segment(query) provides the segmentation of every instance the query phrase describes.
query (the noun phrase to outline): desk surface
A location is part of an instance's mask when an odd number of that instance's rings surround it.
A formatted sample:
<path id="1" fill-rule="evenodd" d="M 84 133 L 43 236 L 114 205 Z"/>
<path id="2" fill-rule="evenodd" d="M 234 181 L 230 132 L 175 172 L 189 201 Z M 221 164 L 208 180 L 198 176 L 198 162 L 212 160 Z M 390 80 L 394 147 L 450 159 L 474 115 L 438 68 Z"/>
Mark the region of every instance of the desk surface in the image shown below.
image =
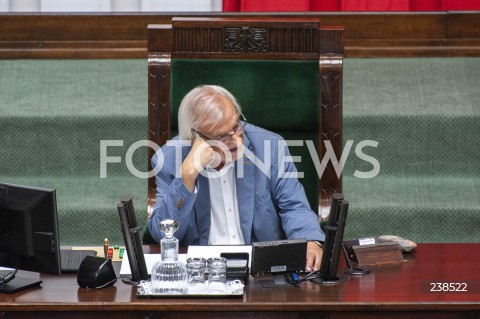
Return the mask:
<path id="1" fill-rule="evenodd" d="M 157 312 L 166 313 L 165 317 L 173 317 L 176 312 L 182 318 L 199 316 L 204 312 L 205 317 L 212 318 L 217 317 L 243 317 L 247 311 L 253 318 L 255 313 L 262 313 L 263 317 L 282 318 L 298 318 L 298 312 L 302 312 L 301 318 L 309 318 L 320 312 L 329 314 L 328 318 L 347 318 L 354 314 L 358 318 L 372 318 L 372 313 L 384 318 L 389 318 L 400 312 L 403 317 L 421 310 L 423 314 L 429 313 L 436 318 L 455 318 L 468 313 L 470 318 L 477 317 L 480 312 L 480 244 L 419 244 L 415 254 L 405 255 L 406 263 L 372 268 L 372 274 L 359 277 L 350 276 L 344 284 L 333 286 L 322 286 L 310 282 L 302 283 L 300 287 L 278 288 L 262 288 L 259 281 L 270 278 L 251 278 L 242 298 L 218 299 L 201 298 L 183 299 L 140 299 L 136 297 L 135 288 L 119 280 L 114 286 L 99 290 L 89 290 L 78 287 L 75 274 L 67 274 L 59 276 L 47 275 L 40 276 L 43 281 L 41 288 L 26 291 L 11 295 L 0 294 L 0 318 L 3 313 L 25 317 L 29 314 L 37 318 L 61 316 L 62 312 L 68 312 L 71 319 L 96 312 L 104 312 L 99 316 L 146 318 Z M 466 292 L 431 292 L 431 283 L 467 283 Z M 146 247 L 145 252 L 155 252 L 156 247 Z M 33 273 L 22 273 L 23 276 L 39 276 Z"/>

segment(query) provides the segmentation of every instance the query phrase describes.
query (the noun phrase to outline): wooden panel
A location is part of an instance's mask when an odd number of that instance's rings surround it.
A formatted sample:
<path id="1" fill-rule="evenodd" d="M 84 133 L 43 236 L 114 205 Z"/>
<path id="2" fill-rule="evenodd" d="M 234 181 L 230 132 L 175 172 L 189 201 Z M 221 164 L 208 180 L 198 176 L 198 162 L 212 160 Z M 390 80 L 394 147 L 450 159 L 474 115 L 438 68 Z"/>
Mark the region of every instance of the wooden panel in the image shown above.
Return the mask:
<path id="1" fill-rule="evenodd" d="M 345 28 L 345 38 L 349 40 L 352 39 L 376 39 L 380 40 L 389 39 L 428 39 L 445 38 L 445 31 L 446 13 L 432 13 L 428 14 L 418 13 L 372 13 L 351 13 L 340 15 L 324 15 L 320 17 L 322 25 L 343 25 Z"/>
<path id="2" fill-rule="evenodd" d="M 136 14 L 132 15 L 100 14 L 4 14 L 0 15 L 0 41 L 31 41 L 35 40 L 42 41 L 108 41 L 131 40 L 146 40 L 146 24 L 155 22 L 155 17 L 150 15 Z"/>
<path id="3" fill-rule="evenodd" d="M 261 19 L 193 19 L 189 25 L 185 19 L 177 19 L 173 20 L 173 40 L 172 49 L 176 56 L 180 54 L 217 54 L 237 59 L 241 56 L 247 57 L 251 54 L 254 59 L 259 59 L 259 53 L 265 53 L 270 60 L 275 55 L 288 60 L 290 53 L 295 60 L 304 53 L 306 59 L 318 59 L 319 49 L 319 20 L 290 19 L 289 21 Z M 293 20 L 296 25 L 291 25 Z"/>
<path id="4" fill-rule="evenodd" d="M 448 21 L 447 36 L 449 39 L 456 38 L 462 38 L 466 39 L 469 38 L 473 38 L 480 39 L 480 13 L 464 12 L 451 12 L 448 16 Z"/>
<path id="5" fill-rule="evenodd" d="M 0 41 L 14 40 L 12 41 L 31 40 L 41 37 L 41 41 L 61 41 L 76 40 L 80 41 L 93 40 L 147 40 L 146 26 L 150 24 L 169 24 L 173 16 L 198 16 L 198 14 L 181 13 L 177 14 L 140 14 L 56 14 L 0 14 L 0 30 Z M 403 39 L 426 38 L 437 38 L 445 36 L 446 13 L 432 13 L 428 14 L 416 13 L 395 14 L 365 13 L 338 13 L 334 14 L 316 13 L 298 14 L 279 14 L 275 15 L 259 14 L 244 14 L 236 16 L 249 17 L 299 17 L 320 18 L 322 25 L 336 26 L 341 25 L 346 27 L 346 38 L 351 39 L 361 38 L 378 39 Z M 205 17 L 228 17 L 233 15 L 218 13 L 216 14 L 204 14 Z M 478 13 L 471 13 L 472 18 L 479 15 Z M 471 24 L 475 25 L 473 19 Z"/>
<path id="6" fill-rule="evenodd" d="M 147 48 L 149 52 L 167 52 L 171 51 L 172 47 L 172 32 L 170 24 L 165 24 L 159 25 L 155 24 L 151 24 L 147 26 L 148 38 L 148 46 Z"/>
<path id="7" fill-rule="evenodd" d="M 39 319 L 63 319 L 67 317 L 70 319 L 85 318 L 92 319 L 105 319 L 109 318 L 116 319 L 227 319 L 251 319 L 255 318 L 270 319 L 376 319 L 391 319 L 395 318 L 408 319 L 463 319 L 468 318 L 474 319 L 478 318 L 474 311 L 470 312 L 465 310 L 456 312 L 434 311 L 427 311 L 423 312 L 413 311 L 409 311 L 397 312 L 393 311 L 373 312 L 361 312 L 343 311 L 335 312 L 318 310 L 313 312 L 264 312 L 260 313 L 252 312 L 187 312 L 180 311 L 176 312 L 162 312 L 140 311 L 118 312 L 120 311 L 100 312 L 87 311 L 81 312 L 34 312 L 16 313 L 10 312 L 4 313 L 7 318 L 17 318 L 26 319 L 30 318 Z"/>
<path id="8" fill-rule="evenodd" d="M 320 51 L 322 54 L 335 53 L 345 53 L 345 42 L 344 40 L 345 32 L 343 27 L 335 26 L 322 26 L 320 32 Z M 338 37 L 337 40 L 333 38 Z M 339 32 L 340 29 L 343 32 Z"/>
<path id="9" fill-rule="evenodd" d="M 184 17 L 188 16 L 199 17 L 231 17 L 320 18 L 322 26 L 345 26 L 345 57 L 436 56 L 480 56 L 478 42 L 480 38 L 480 13 L 476 12 L 356 13 L 341 12 L 335 13 L 314 12 L 310 13 L 279 13 L 275 14 L 263 13 L 259 14 L 213 13 L 135 13 L 75 14 L 63 13 L 59 14 L 43 13 L 34 14 L 14 13 L 0 14 L 0 58 L 147 58 L 147 24 L 170 24 L 173 16 Z M 167 38 L 158 45 L 168 46 L 171 39 Z"/>

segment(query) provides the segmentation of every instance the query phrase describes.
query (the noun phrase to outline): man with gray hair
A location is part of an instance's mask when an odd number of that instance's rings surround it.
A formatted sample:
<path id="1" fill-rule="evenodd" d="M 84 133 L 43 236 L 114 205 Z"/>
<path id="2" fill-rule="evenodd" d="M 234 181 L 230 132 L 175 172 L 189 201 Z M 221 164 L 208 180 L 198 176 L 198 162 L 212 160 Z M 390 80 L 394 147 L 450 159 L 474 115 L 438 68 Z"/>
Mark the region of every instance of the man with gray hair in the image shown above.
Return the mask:
<path id="1" fill-rule="evenodd" d="M 160 241 L 162 234 L 159 229 L 160 220 L 175 219 L 180 226 L 175 234 L 182 245 L 240 245 L 263 241 L 304 238 L 308 240 L 306 262 L 306 271 L 319 270 L 323 250 L 317 241 L 324 241 L 324 235 L 319 226 L 317 216 L 310 208 L 303 188 L 296 177 L 288 176 L 297 172 L 291 161 L 282 161 L 281 157 L 290 156 L 284 140 L 279 135 L 247 123 L 241 112 L 241 107 L 232 94 L 223 87 L 211 85 L 203 85 L 193 89 L 184 97 L 180 105 L 178 117 L 179 136 L 168 142 L 152 158 L 152 164 L 156 171 L 157 196 L 155 206 L 147 225 L 154 240 Z"/>

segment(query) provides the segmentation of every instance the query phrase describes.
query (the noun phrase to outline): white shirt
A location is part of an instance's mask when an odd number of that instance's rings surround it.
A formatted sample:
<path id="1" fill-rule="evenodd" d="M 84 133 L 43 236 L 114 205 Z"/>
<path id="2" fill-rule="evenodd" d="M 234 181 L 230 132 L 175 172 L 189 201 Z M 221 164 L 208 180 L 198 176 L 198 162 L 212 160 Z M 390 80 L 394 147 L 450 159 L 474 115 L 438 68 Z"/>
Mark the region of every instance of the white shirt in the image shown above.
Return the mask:
<path id="1" fill-rule="evenodd" d="M 226 165 L 218 171 L 212 169 L 207 167 L 206 171 L 208 175 L 211 207 L 211 224 L 208 245 L 243 245 L 245 244 L 240 224 L 236 187 L 235 170 L 235 164 L 233 162 Z"/>

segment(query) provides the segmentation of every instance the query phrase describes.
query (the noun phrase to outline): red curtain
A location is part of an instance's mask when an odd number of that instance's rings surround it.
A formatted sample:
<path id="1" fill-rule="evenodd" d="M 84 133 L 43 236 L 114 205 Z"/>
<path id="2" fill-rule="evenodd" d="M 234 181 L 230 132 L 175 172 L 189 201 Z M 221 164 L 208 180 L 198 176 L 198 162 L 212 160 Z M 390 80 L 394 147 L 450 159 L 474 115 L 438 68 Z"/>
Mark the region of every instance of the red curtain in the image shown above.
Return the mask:
<path id="1" fill-rule="evenodd" d="M 341 0 L 341 7 L 342 11 L 410 11 L 410 0 Z"/>
<path id="2" fill-rule="evenodd" d="M 340 11 L 341 9 L 341 2 L 338 0 L 310 0 L 310 11 Z"/>
<path id="3" fill-rule="evenodd" d="M 480 1 L 476 0 L 442 0 L 441 9 L 443 11 L 448 11 L 459 10 L 457 11 L 466 10 L 480 10 Z"/>
<path id="4" fill-rule="evenodd" d="M 321 11 L 438 11 L 461 10 L 480 10 L 480 0 L 294 0 L 223 0 L 223 10 L 227 12 L 263 12 L 267 11 L 274 12 L 290 12 Z"/>
<path id="5" fill-rule="evenodd" d="M 410 0 L 410 10 L 413 11 L 440 11 L 441 9 L 441 0 Z"/>
<path id="6" fill-rule="evenodd" d="M 258 1 L 240 0 L 224 0 L 223 3 L 224 7 L 224 11 L 256 12 L 263 12 L 267 11 L 274 12 L 293 12 L 297 11 L 299 12 L 310 11 L 310 0 L 297 0 L 293 1 L 289 0 L 262 0 Z M 232 9 L 238 9 L 236 10 L 230 10 Z"/>
<path id="7" fill-rule="evenodd" d="M 223 11 L 226 12 L 236 12 L 240 11 L 240 4 L 238 0 L 223 0 Z"/>

